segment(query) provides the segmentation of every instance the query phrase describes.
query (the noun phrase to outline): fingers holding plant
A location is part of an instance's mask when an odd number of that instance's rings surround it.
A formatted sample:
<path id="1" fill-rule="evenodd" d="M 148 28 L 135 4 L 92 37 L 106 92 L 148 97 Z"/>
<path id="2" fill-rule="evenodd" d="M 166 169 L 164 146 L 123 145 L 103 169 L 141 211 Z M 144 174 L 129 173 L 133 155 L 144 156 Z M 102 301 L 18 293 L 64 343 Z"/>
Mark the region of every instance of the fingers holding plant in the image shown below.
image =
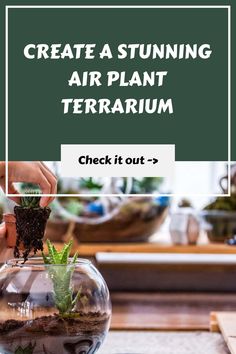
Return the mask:
<path id="1" fill-rule="evenodd" d="M 1 223 L 3 224 L 0 224 L 0 240 L 1 240 L 5 237 L 6 233 L 6 228 L 5 223 Z"/>
<path id="2" fill-rule="evenodd" d="M 43 192 L 43 187 L 41 184 L 42 189 L 42 193 L 47 194 L 56 194 L 57 192 L 57 181 L 56 177 L 50 170 L 43 162 L 40 162 L 40 168 L 45 178 L 44 181 L 44 183 L 46 178 L 47 184 L 46 182 L 44 190 L 49 190 L 49 192 Z M 44 207 L 48 205 L 49 203 L 53 201 L 54 197 L 42 197 L 40 202 L 40 206 Z"/>
<path id="3" fill-rule="evenodd" d="M 0 262 L 6 261 L 4 260 L 8 258 L 7 246 L 6 235 L 6 228 L 5 223 L 1 223 L 3 224 L 0 224 Z"/>
<path id="4" fill-rule="evenodd" d="M 16 196 L 10 198 L 19 204 L 21 199 L 17 196 L 18 192 L 13 184 L 18 182 L 31 183 L 39 186 L 41 190 L 42 194 L 46 194 L 48 195 L 52 194 L 56 194 L 57 188 L 57 181 L 56 177 L 43 162 L 38 161 L 32 162 L 19 162 L 8 162 L 8 193 L 16 195 Z M 1 161 L 0 166 L 0 185 L 4 191 L 6 190 L 5 179 L 5 163 Z M 51 196 L 43 196 L 40 201 L 40 206 L 43 207 L 47 206 L 55 198 Z"/>

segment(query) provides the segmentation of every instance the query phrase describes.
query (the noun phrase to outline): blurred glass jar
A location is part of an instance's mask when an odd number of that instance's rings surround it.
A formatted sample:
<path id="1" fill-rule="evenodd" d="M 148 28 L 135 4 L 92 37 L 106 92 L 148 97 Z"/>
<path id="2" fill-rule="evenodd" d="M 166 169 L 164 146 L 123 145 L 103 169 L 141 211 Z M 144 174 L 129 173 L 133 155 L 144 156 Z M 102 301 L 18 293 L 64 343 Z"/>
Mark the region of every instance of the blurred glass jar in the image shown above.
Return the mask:
<path id="1" fill-rule="evenodd" d="M 70 354 L 75 353 L 92 354 L 96 352 L 101 345 L 109 329 L 111 314 L 111 303 L 108 289 L 104 280 L 96 268 L 87 260 L 79 259 L 76 264 L 62 265 L 45 265 L 41 258 L 34 258 L 23 264 L 20 260 L 10 260 L 0 268 L 0 353 L 13 354 L 21 353 L 34 354 Z"/>
<path id="2" fill-rule="evenodd" d="M 169 226 L 171 237 L 173 244 L 179 245 L 192 244 L 196 244 L 198 240 L 200 232 L 200 222 L 198 217 L 195 212 L 192 208 L 179 208 L 176 212 L 171 215 L 170 228 Z"/>

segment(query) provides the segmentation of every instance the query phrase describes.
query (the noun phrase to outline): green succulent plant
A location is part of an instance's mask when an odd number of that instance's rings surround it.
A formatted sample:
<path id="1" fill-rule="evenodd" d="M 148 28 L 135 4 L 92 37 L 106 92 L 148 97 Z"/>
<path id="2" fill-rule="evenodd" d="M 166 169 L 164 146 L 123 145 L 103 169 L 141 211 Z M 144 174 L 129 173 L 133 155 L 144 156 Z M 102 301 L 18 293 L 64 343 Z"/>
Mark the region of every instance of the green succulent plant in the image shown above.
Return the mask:
<path id="1" fill-rule="evenodd" d="M 15 351 L 15 354 L 33 354 L 34 349 L 36 345 L 36 342 L 33 346 L 31 343 L 29 345 L 24 348 L 23 349 L 20 345 Z"/>
<path id="2" fill-rule="evenodd" d="M 91 190 L 102 190 L 100 189 L 104 186 L 100 183 L 95 181 L 94 178 L 90 177 L 88 178 L 81 178 L 80 182 L 79 184 L 80 188 L 85 188 Z"/>
<path id="3" fill-rule="evenodd" d="M 38 196 L 39 192 L 40 191 L 34 190 L 28 190 L 23 193 L 25 194 L 29 194 L 34 195 L 36 196 L 27 196 L 21 197 L 21 206 L 25 208 L 39 208 L 40 206 L 40 196 Z"/>
<path id="4" fill-rule="evenodd" d="M 205 207 L 204 210 L 215 210 L 232 211 L 236 211 L 236 194 L 235 194 L 231 192 L 231 196 L 229 197 L 218 197 L 212 202 Z"/>
<path id="5" fill-rule="evenodd" d="M 71 284 L 71 280 L 75 269 L 75 266 L 78 256 L 77 252 L 70 261 L 69 257 L 72 246 L 72 241 L 64 245 L 62 251 L 57 251 L 53 244 L 47 239 L 48 255 L 47 257 L 43 252 L 42 254 L 45 264 L 51 265 L 48 269 L 49 274 L 51 279 L 53 283 L 54 299 L 55 305 L 59 311 L 59 314 L 63 316 L 67 316 L 71 314 L 77 301 L 81 298 L 81 292 L 82 288 L 81 287 L 75 296 L 74 295 L 73 288 Z M 55 267 L 52 266 L 55 265 Z"/>

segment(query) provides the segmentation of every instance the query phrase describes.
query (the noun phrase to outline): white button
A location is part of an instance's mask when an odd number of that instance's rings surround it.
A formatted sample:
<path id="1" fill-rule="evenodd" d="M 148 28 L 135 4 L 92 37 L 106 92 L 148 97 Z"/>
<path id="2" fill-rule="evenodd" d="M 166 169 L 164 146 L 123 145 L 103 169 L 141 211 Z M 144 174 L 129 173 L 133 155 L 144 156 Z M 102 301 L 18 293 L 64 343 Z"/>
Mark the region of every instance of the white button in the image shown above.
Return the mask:
<path id="1" fill-rule="evenodd" d="M 152 144 L 148 145 L 134 144 L 98 144 L 94 145 L 90 144 L 81 144 L 77 145 L 61 145 L 61 172 L 63 177 L 159 177 L 157 176 L 164 177 L 171 176 L 173 172 L 175 160 L 175 145 L 158 145 Z"/>

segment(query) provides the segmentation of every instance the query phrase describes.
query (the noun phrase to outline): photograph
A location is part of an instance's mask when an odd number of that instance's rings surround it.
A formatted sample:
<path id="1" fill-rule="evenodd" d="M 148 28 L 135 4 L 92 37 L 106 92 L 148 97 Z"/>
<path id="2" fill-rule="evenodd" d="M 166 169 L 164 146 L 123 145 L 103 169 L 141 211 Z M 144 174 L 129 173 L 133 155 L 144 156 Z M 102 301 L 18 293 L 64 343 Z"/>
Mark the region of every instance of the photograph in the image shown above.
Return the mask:
<path id="1" fill-rule="evenodd" d="M 149 0 L 112 1 L 54 0 L 1 0 L 0 5 L 1 40 L 0 139 L 0 354 L 236 354 L 236 141 L 235 96 L 236 0 Z"/>

